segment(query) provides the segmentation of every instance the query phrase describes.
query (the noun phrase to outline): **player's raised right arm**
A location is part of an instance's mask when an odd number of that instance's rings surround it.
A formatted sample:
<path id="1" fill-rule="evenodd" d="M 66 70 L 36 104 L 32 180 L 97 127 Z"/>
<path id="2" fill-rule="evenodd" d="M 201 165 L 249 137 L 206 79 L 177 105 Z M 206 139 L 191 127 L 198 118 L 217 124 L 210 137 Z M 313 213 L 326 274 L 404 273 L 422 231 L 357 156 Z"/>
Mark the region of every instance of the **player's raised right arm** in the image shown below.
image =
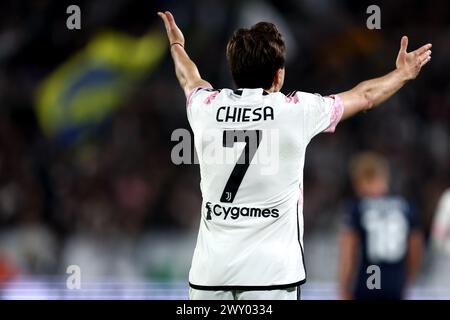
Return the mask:
<path id="1" fill-rule="evenodd" d="M 171 53 L 175 66 L 175 71 L 179 82 L 185 93 L 186 97 L 188 97 L 190 92 L 195 88 L 201 86 L 208 87 L 212 86 L 208 82 L 202 79 L 200 75 L 197 67 L 193 61 L 189 57 L 184 48 L 185 40 L 183 34 L 177 25 L 173 16 L 169 11 L 163 12 L 158 12 L 158 14 L 162 19 L 164 23 L 169 41 Z"/>
<path id="2" fill-rule="evenodd" d="M 422 67 L 430 61 L 431 57 L 431 44 L 427 44 L 412 52 L 407 52 L 408 38 L 404 35 L 401 40 L 401 45 L 396 62 L 396 69 L 384 76 L 362 82 L 352 89 L 348 91 L 338 94 L 343 101 L 344 111 L 341 120 L 348 118 L 359 112 L 371 109 L 377 106 L 389 98 L 399 90 L 407 82 L 416 78 Z"/>

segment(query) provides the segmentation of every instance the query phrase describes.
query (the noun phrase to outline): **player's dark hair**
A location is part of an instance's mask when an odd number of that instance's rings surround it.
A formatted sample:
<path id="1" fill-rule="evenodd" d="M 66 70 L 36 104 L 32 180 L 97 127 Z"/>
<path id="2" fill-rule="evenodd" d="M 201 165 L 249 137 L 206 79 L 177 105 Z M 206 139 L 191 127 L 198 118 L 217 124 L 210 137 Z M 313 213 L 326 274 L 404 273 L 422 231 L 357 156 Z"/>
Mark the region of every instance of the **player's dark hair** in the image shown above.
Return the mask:
<path id="1" fill-rule="evenodd" d="M 274 78 L 278 69 L 283 68 L 285 64 L 285 44 L 283 39 L 277 28 L 273 23 L 264 22 L 260 22 L 248 29 L 242 28 L 235 31 L 228 43 L 227 48 L 227 58 L 233 79 L 239 88 L 261 88 L 268 89 L 272 86 Z"/>

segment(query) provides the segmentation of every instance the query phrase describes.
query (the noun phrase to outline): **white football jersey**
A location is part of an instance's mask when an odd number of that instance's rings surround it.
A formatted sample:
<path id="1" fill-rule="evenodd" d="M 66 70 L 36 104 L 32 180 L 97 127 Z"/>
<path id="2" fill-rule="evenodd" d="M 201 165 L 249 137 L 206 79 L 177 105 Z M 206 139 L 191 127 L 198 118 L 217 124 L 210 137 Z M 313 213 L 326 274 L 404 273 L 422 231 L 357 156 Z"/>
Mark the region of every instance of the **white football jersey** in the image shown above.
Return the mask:
<path id="1" fill-rule="evenodd" d="M 441 254 L 445 255 L 450 256 L 450 188 L 444 192 L 439 201 L 435 215 L 432 229 L 431 236 L 434 248 Z"/>
<path id="2" fill-rule="evenodd" d="M 202 200 L 200 228 L 189 276 L 190 286 L 195 289 L 212 290 L 246 290 L 279 289 L 299 285 L 307 279 L 303 255 L 303 172 L 306 147 L 313 137 L 322 131 L 333 132 L 343 113 L 343 104 L 338 96 L 323 97 L 319 95 L 301 92 L 295 92 L 287 96 L 281 93 L 268 93 L 262 89 L 216 90 L 212 88 L 196 88 L 187 98 L 187 113 L 189 122 L 194 134 L 195 146 L 200 167 Z"/>

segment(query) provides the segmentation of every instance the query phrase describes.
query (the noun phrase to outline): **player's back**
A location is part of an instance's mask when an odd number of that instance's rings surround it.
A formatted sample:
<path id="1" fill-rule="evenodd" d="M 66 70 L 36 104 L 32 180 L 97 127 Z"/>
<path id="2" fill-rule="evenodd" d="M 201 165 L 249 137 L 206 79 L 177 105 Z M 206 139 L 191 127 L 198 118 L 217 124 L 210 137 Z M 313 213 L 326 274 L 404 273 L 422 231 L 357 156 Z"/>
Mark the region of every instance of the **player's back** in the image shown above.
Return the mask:
<path id="1" fill-rule="evenodd" d="M 261 89 L 229 90 L 198 89 L 188 99 L 188 119 L 193 130 L 200 167 L 203 202 L 199 235 L 190 274 L 191 287 L 198 288 L 212 287 L 277 286 L 301 283 L 305 278 L 302 248 L 303 223 L 302 218 L 302 176 L 306 146 L 314 135 L 329 128 L 334 130 L 333 115 L 335 100 L 305 93 L 297 92 L 289 96 L 279 93 L 268 93 Z"/>
<path id="2" fill-rule="evenodd" d="M 406 278 L 406 259 L 408 248 L 408 241 L 411 230 L 416 226 L 416 221 L 410 204 L 403 197 L 393 196 L 386 196 L 377 198 L 361 198 L 354 203 L 349 222 L 359 235 L 360 241 L 360 263 L 355 286 L 355 298 L 360 299 L 402 299 Z M 368 270 L 368 266 L 376 266 L 380 268 L 380 279 L 381 289 L 368 288 L 367 280 L 374 270 Z"/>
<path id="3" fill-rule="evenodd" d="M 193 126 L 196 142 L 197 151 L 203 150 L 199 156 L 202 180 L 202 195 L 210 201 L 228 203 L 236 205 L 257 205 L 272 204 L 281 198 L 286 197 L 287 189 L 298 190 L 300 175 L 299 169 L 307 142 L 304 138 L 303 127 L 294 113 L 299 111 L 299 105 L 286 103 L 286 97 L 280 93 L 267 94 L 262 89 L 230 90 L 225 89 L 211 93 L 217 95 L 211 103 L 205 106 L 198 125 Z"/>

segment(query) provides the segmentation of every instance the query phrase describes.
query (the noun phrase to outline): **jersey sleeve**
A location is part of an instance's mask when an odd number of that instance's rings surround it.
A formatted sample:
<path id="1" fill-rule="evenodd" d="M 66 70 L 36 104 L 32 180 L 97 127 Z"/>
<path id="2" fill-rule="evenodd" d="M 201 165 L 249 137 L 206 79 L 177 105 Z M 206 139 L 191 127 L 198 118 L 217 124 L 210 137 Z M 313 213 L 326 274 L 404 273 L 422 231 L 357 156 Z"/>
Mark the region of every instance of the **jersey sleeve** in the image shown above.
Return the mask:
<path id="1" fill-rule="evenodd" d="M 324 97 L 318 94 L 314 94 L 298 92 L 299 97 L 298 97 L 303 109 L 304 115 L 304 125 L 308 138 L 311 139 L 318 134 L 322 132 L 334 132 L 336 127 L 342 116 L 344 109 L 342 99 L 337 95 L 326 96 Z"/>
<path id="2" fill-rule="evenodd" d="M 197 94 L 203 90 L 211 90 L 213 89 L 212 86 L 200 86 L 191 90 L 186 99 L 186 108 L 190 108 L 189 107 L 192 103 L 192 102 L 195 98 Z"/>
<path id="3" fill-rule="evenodd" d="M 435 214 L 432 228 L 431 235 L 433 242 L 438 248 L 445 248 L 450 240 L 450 188 L 442 195 L 439 201 Z"/>
<path id="4" fill-rule="evenodd" d="M 215 94 L 216 90 L 215 90 L 210 86 L 206 87 L 197 87 L 192 90 L 189 94 L 186 99 L 186 110 L 188 119 L 190 123 L 198 112 L 197 108 L 201 108 L 202 105 L 208 104 L 208 98 Z"/>
<path id="5" fill-rule="evenodd" d="M 343 222 L 343 228 L 347 230 L 358 231 L 362 228 L 360 227 L 359 214 L 359 208 L 358 201 L 354 201 L 345 206 L 347 207 L 344 213 Z"/>
<path id="6" fill-rule="evenodd" d="M 409 226 L 411 230 L 420 230 L 421 228 L 418 213 L 416 206 L 411 203 L 408 203 L 408 208 Z"/>

